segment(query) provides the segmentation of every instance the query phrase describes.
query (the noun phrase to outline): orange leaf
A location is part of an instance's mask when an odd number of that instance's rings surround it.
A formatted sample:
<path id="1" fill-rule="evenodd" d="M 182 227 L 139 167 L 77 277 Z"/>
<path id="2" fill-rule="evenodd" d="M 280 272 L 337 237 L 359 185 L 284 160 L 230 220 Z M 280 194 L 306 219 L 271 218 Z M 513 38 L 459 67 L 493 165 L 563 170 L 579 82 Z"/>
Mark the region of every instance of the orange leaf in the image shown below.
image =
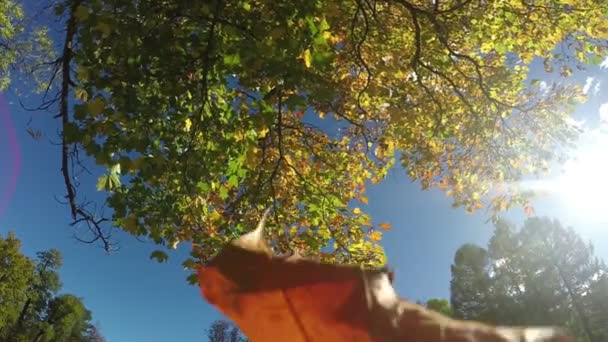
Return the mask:
<path id="1" fill-rule="evenodd" d="M 524 212 L 526 216 L 530 217 L 535 215 L 535 211 L 533 207 L 529 204 L 528 204 L 524 206 Z"/>
<path id="2" fill-rule="evenodd" d="M 381 223 L 380 225 L 379 223 L 379 228 L 385 230 L 390 230 L 392 229 L 392 225 L 389 223 Z"/>
<path id="3" fill-rule="evenodd" d="M 258 342 L 267 341 L 316 342 L 362 341 L 454 342 L 518 342 L 522 341 L 573 342 L 554 328 L 516 328 L 496 327 L 474 322 L 454 320 L 400 298 L 392 287 L 390 274 L 379 270 L 366 270 L 353 266 L 324 264 L 297 257 L 275 257 L 263 239 L 263 229 L 268 210 L 258 228 L 228 245 L 208 266 L 199 270 L 200 286 L 204 297 L 238 325 L 251 341 Z"/>

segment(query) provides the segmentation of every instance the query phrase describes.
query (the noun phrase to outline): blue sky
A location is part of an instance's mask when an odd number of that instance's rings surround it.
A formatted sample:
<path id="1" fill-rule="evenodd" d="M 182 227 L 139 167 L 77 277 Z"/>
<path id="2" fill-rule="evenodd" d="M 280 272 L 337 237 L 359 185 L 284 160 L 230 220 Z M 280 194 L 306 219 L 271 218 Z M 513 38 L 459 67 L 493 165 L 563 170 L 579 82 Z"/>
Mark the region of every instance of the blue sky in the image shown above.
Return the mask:
<path id="1" fill-rule="evenodd" d="M 204 330 L 211 321 L 219 317 L 218 312 L 203 300 L 197 287 L 186 285 L 187 274 L 179 264 L 188 251 L 184 246 L 173 253 L 168 263 L 159 264 L 147 258 L 155 245 L 140 242 L 131 237 L 116 231 L 113 237 L 120 242 L 120 250 L 109 256 L 99 247 L 78 242 L 73 238 L 74 228 L 69 226 L 69 212 L 67 207 L 56 202 L 54 196 L 62 196 L 64 192 L 60 170 L 60 149 L 49 141 L 57 141 L 58 122 L 51 114 L 26 112 L 19 107 L 16 96 L 9 91 L 3 94 L 9 105 L 10 117 L 0 112 L 0 210 L 10 191 L 11 177 L 15 169 L 10 133 L 14 128 L 21 158 L 20 169 L 14 193 L 7 202 L 4 212 L 0 212 L 0 234 L 4 236 L 10 230 L 15 231 L 23 243 L 23 251 L 32 257 L 36 251 L 58 248 L 64 254 L 64 264 L 60 272 L 64 284 L 63 291 L 82 296 L 109 342 L 136 341 L 205 341 Z M 388 255 L 389 265 L 396 270 L 396 287 L 402 296 L 414 301 L 436 297 L 449 298 L 450 266 L 455 250 L 466 241 L 485 245 L 492 232 L 484 214 L 468 215 L 461 209 L 453 209 L 444 194 L 435 190 L 422 192 L 417 185 L 410 182 L 402 170 L 394 170 L 383 182 L 369 188 L 369 211 L 376 222 L 391 222 L 394 228 L 384 235 L 383 245 Z M 579 216 L 566 201 L 556 198 L 545 198 L 537 203 L 536 213 L 561 219 L 565 224 L 574 226 L 586 239 L 594 241 L 597 255 L 608 260 L 608 214 L 601 219 Z M 608 106 L 601 107 L 608 99 L 608 70 L 595 67 L 576 75 L 574 79 L 584 85 L 588 77 L 594 77 L 589 88 L 590 100 L 577 110 L 577 118 L 587 120 L 589 129 L 596 127 L 601 108 L 608 116 Z M 35 141 L 25 131 L 31 117 L 31 127 L 44 131 L 41 141 Z M 82 189 L 88 196 L 95 196 L 94 179 L 83 180 Z M 519 223 L 524 219 L 520 209 L 509 214 L 509 218 Z M 32 106 L 37 103 L 31 99 L 25 103 Z"/>

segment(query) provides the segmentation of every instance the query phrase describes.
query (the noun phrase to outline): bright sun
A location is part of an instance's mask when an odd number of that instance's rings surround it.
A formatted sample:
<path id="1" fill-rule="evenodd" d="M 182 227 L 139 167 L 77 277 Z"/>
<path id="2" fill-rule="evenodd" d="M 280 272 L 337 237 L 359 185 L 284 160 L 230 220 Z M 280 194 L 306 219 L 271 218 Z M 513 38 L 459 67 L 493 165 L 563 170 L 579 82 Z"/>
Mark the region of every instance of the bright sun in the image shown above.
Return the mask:
<path id="1" fill-rule="evenodd" d="M 588 135 L 581 143 L 574 158 L 565 164 L 563 174 L 558 177 L 553 184 L 554 188 L 550 190 L 558 195 L 563 204 L 579 216 L 583 216 L 588 219 L 608 222 L 608 135 L 596 130 L 588 133 Z"/>

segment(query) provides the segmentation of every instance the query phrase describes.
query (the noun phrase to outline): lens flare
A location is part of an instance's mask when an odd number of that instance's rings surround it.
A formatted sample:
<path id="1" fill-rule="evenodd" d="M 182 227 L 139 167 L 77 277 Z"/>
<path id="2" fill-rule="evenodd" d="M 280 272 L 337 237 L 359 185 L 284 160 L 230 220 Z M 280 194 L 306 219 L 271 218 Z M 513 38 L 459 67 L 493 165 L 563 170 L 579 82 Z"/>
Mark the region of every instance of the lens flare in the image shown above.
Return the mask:
<path id="1" fill-rule="evenodd" d="M 564 165 L 564 172 L 556 179 L 554 191 L 559 195 L 561 201 L 569 208 L 580 216 L 584 216 L 592 220 L 597 221 L 608 222 L 608 203 L 607 199 L 608 191 L 608 134 L 599 129 L 590 132 L 586 138 L 581 144 L 575 157 Z"/>

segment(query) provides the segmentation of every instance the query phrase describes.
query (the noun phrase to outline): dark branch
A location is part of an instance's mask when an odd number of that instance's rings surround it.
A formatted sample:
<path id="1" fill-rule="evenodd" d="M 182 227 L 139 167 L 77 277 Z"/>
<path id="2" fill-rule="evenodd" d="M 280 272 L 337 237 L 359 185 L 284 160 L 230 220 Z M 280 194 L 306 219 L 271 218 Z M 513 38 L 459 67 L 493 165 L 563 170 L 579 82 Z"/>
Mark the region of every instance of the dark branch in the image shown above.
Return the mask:
<path id="1" fill-rule="evenodd" d="M 104 232 L 101 224 L 109 220 L 104 218 L 100 219 L 86 209 L 86 205 L 79 205 L 76 201 L 76 187 L 70 174 L 70 161 L 77 157 L 70 149 L 71 143 L 69 142 L 65 133 L 66 127 L 70 124 L 69 117 L 69 101 L 70 87 L 73 83 L 70 78 L 70 66 L 73 55 L 72 46 L 77 27 L 75 12 L 82 0 L 77 0 L 72 3 L 70 10 L 70 15 L 68 19 L 62 57 L 60 58 L 62 77 L 61 81 L 60 102 L 60 109 L 59 116 L 62 121 L 63 132 L 62 137 L 62 164 L 61 169 L 67 193 L 66 198 L 70 209 L 73 222 L 71 223 L 72 227 L 81 222 L 85 222 L 93 235 L 93 238 L 89 240 L 77 239 L 81 242 L 92 243 L 98 241 L 102 241 L 103 247 L 106 252 L 113 250 L 113 245 L 110 241 L 110 232 Z M 52 77 L 55 77 L 56 71 Z"/>

